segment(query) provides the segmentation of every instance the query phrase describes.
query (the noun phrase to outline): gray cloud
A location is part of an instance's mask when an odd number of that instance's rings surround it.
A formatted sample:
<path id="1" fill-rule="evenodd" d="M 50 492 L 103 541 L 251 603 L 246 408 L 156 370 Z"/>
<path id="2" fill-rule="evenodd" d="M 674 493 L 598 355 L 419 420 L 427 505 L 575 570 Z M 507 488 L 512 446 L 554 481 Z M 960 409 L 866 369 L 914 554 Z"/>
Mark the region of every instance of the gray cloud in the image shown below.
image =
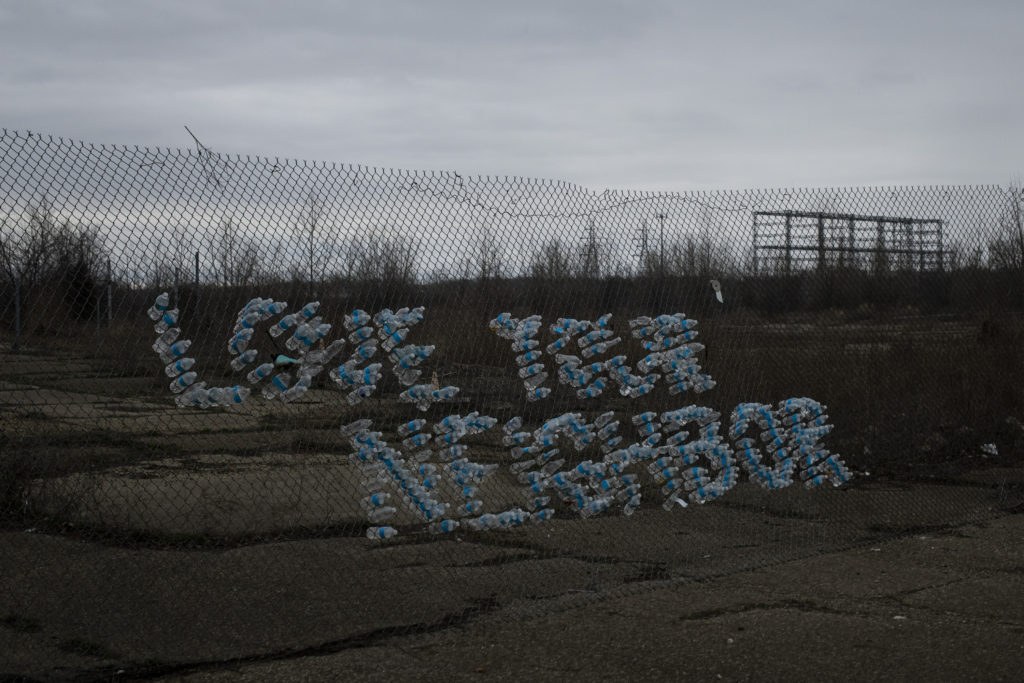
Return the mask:
<path id="1" fill-rule="evenodd" d="M 1024 93 L 1016 84 L 1024 52 L 1017 33 L 1024 20 L 1020 3 L 898 2 L 725 2 L 692 7 L 678 2 L 330 2 L 105 2 L 81 0 L 77 2 L 0 2 L 4 70 L 0 78 L 0 124 L 102 142 L 187 147 L 186 123 L 217 151 L 338 161 L 393 167 L 559 178 L 591 186 L 656 189 L 897 183 L 1007 182 L 1021 173 Z"/>

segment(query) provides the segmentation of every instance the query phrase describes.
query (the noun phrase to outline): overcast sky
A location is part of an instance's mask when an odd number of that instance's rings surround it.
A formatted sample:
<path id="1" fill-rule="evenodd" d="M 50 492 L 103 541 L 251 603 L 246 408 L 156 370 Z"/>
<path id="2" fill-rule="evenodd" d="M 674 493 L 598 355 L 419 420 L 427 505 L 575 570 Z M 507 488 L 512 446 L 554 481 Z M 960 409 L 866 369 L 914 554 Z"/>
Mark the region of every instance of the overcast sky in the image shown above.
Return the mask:
<path id="1" fill-rule="evenodd" d="M 703 188 L 1012 182 L 1024 174 L 1024 3 L 1019 0 L 838 2 L 617 0 L 391 1 L 224 2 L 0 0 L 0 126 L 108 143 L 188 147 L 187 125 L 214 151 L 353 163 L 396 168 L 562 179 L 599 189 L 685 190 Z"/>

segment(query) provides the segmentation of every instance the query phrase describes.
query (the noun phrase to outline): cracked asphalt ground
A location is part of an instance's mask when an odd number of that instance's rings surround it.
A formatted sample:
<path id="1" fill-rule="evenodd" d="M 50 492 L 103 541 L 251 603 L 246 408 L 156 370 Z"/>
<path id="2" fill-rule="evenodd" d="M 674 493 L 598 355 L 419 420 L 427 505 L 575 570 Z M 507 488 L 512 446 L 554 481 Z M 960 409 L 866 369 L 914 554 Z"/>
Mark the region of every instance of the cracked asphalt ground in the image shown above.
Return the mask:
<path id="1" fill-rule="evenodd" d="M 323 538 L 240 539 L 232 545 L 178 547 L 121 539 L 83 540 L 72 527 L 59 534 L 14 529 L 0 535 L 0 676 L 48 680 L 192 679 L 197 680 L 520 680 L 526 678 L 661 680 L 720 677 L 731 680 L 924 678 L 1019 680 L 1024 660 L 1024 525 L 1020 484 L 1024 470 L 1006 469 L 958 483 L 865 482 L 848 490 L 763 492 L 750 485 L 713 504 L 670 513 L 644 507 L 632 518 L 563 519 L 511 533 L 458 534 L 447 540 L 411 535 L 389 544 L 369 543 L 354 530 Z"/>
<path id="2" fill-rule="evenodd" d="M 939 534 L 913 535 L 870 546 L 803 559 L 704 581 L 687 581 L 600 600 L 575 598 L 555 612 L 508 621 L 489 614 L 434 633 L 393 638 L 328 654 L 314 653 L 276 661 L 250 662 L 176 673 L 190 681 L 321 680 L 690 680 L 1019 680 L 1024 669 L 1024 515 L 1017 514 Z"/>

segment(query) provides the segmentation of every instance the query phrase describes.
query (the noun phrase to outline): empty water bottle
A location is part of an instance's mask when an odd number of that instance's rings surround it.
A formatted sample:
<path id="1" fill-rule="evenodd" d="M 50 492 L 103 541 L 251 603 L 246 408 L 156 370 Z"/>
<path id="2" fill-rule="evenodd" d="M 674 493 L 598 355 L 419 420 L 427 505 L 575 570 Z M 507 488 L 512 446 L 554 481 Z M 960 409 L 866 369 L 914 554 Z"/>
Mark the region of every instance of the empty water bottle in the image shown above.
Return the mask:
<path id="1" fill-rule="evenodd" d="M 289 303 L 280 301 L 276 302 L 268 300 L 263 307 L 263 315 L 265 318 L 281 314 L 287 307 Z"/>
<path id="2" fill-rule="evenodd" d="M 405 439 L 401 442 L 404 447 L 410 449 L 418 448 L 428 443 L 433 435 L 427 432 L 419 432 Z"/>
<path id="3" fill-rule="evenodd" d="M 346 394 L 346 400 L 349 405 L 355 405 L 371 396 L 376 391 L 376 384 L 359 386 Z"/>
<path id="4" fill-rule="evenodd" d="M 613 346 L 621 342 L 621 337 L 614 337 L 614 338 L 598 343 L 592 345 L 582 349 L 580 354 L 584 359 L 604 353 Z"/>
<path id="5" fill-rule="evenodd" d="M 159 357 L 163 363 L 168 364 L 179 359 L 184 356 L 191 344 L 191 340 L 183 340 L 170 345 L 167 349 L 160 352 Z"/>
<path id="6" fill-rule="evenodd" d="M 195 363 L 195 359 L 191 358 L 182 358 L 166 365 L 164 370 L 166 375 L 173 378 L 191 369 Z"/>
<path id="7" fill-rule="evenodd" d="M 385 521 L 394 515 L 397 511 L 397 509 L 391 506 L 380 506 L 368 511 L 366 515 L 368 521 L 375 524 Z"/>
<path id="8" fill-rule="evenodd" d="M 234 332 L 237 332 L 243 329 L 249 329 L 254 327 L 261 319 L 261 315 L 259 311 L 252 311 L 240 317 L 236 324 Z"/>
<path id="9" fill-rule="evenodd" d="M 169 388 L 172 393 L 178 394 L 194 383 L 197 377 L 197 373 L 189 371 L 179 376 L 169 384 Z"/>
<path id="10" fill-rule="evenodd" d="M 287 403 L 300 399 L 307 393 L 312 382 L 312 377 L 308 375 L 302 375 L 295 385 L 285 390 L 281 396 L 281 400 Z"/>
<path id="11" fill-rule="evenodd" d="M 544 365 L 540 363 L 537 363 L 520 369 L 518 371 L 519 378 L 528 378 L 544 371 Z"/>
<path id="12" fill-rule="evenodd" d="M 410 386 L 416 383 L 422 374 L 421 370 L 415 369 L 403 369 L 395 367 L 394 374 L 401 385 L 406 386 Z"/>
<path id="13" fill-rule="evenodd" d="M 480 500 L 472 500 L 460 505 L 457 509 L 457 511 L 462 514 L 477 514 L 483 509 L 483 502 Z"/>
<path id="14" fill-rule="evenodd" d="M 546 398 L 550 395 L 552 391 L 550 387 L 539 387 L 528 391 L 526 398 L 527 402 L 535 402 Z"/>
<path id="15" fill-rule="evenodd" d="M 550 508 L 544 508 L 531 513 L 529 518 L 531 522 L 537 523 L 549 520 L 553 518 L 555 514 L 554 510 Z"/>
<path id="16" fill-rule="evenodd" d="M 436 401 L 447 400 L 454 398 L 460 391 L 459 387 L 452 386 L 448 386 L 432 391 L 430 395 L 432 399 Z"/>
<path id="17" fill-rule="evenodd" d="M 178 309 L 172 309 L 164 312 L 154 326 L 154 330 L 157 334 L 161 334 L 178 323 L 179 313 Z"/>
<path id="18" fill-rule="evenodd" d="M 160 335 L 156 340 L 152 346 L 153 350 L 158 353 L 162 353 L 170 349 L 171 346 L 179 336 L 181 331 L 179 328 L 170 328 Z"/>
<path id="19" fill-rule="evenodd" d="M 258 351 L 254 349 L 249 349 L 232 360 L 230 364 L 233 370 L 238 371 L 255 360 L 258 354 Z"/>
<path id="20" fill-rule="evenodd" d="M 304 305 L 303 307 L 299 312 L 303 318 L 304 317 L 307 320 L 311 319 L 316 313 L 320 305 L 320 301 L 313 301 Z"/>
<path id="21" fill-rule="evenodd" d="M 367 340 L 373 337 L 374 329 L 368 325 L 355 330 L 348 335 L 348 339 L 351 343 L 358 344 Z"/>
<path id="22" fill-rule="evenodd" d="M 541 372 L 529 377 L 523 381 L 524 387 L 528 390 L 532 390 L 536 388 L 546 380 L 549 375 L 545 372 Z"/>
<path id="23" fill-rule="evenodd" d="M 345 343 L 343 339 L 339 339 L 334 341 L 324 349 L 317 349 L 309 352 L 303 357 L 303 362 L 307 364 L 325 364 L 331 361 L 342 349 Z"/>
<path id="24" fill-rule="evenodd" d="M 605 387 L 605 383 L 601 380 L 597 378 L 591 385 L 577 391 L 578 398 L 583 399 L 595 398 L 601 395 Z"/>
<path id="25" fill-rule="evenodd" d="M 382 351 L 389 352 L 404 341 L 409 333 L 409 328 L 401 328 L 388 335 L 382 340 L 381 345 Z"/>
<path id="26" fill-rule="evenodd" d="M 241 403 L 247 399 L 252 390 L 248 387 L 240 386 L 237 384 L 231 387 L 224 387 L 221 392 L 221 403 Z"/>
<path id="27" fill-rule="evenodd" d="M 273 337 L 278 337 L 286 331 L 295 328 L 300 318 L 300 313 L 293 313 L 282 318 L 277 322 L 272 325 L 269 329 L 269 334 Z"/>
<path id="28" fill-rule="evenodd" d="M 287 373 L 277 375 L 272 378 L 270 383 L 263 388 L 262 395 L 266 400 L 273 400 L 278 398 L 288 389 L 291 379 L 291 375 Z"/>
<path id="29" fill-rule="evenodd" d="M 245 351 L 254 334 L 254 330 L 250 328 L 251 329 L 243 329 L 232 337 L 228 343 L 228 350 L 230 354 L 235 355 L 240 354 Z"/>
<path id="30" fill-rule="evenodd" d="M 146 311 L 151 320 L 155 321 L 159 320 L 162 315 L 169 305 L 170 299 L 168 292 L 164 292 L 157 296 L 153 305 Z"/>
<path id="31" fill-rule="evenodd" d="M 351 355 L 352 360 L 369 360 L 377 353 L 378 347 L 378 341 L 375 339 L 369 339 L 356 347 L 356 348 Z"/>
<path id="32" fill-rule="evenodd" d="M 373 540 L 387 540 L 395 537 L 399 532 L 391 526 L 370 526 L 366 532 L 366 538 Z"/>
<path id="33" fill-rule="evenodd" d="M 545 349 L 549 354 L 555 354 L 564 348 L 570 343 L 571 339 L 569 336 L 563 336 L 558 339 L 547 346 Z"/>
<path id="34" fill-rule="evenodd" d="M 203 409 L 210 407 L 209 392 L 206 387 L 206 382 L 199 382 L 192 385 L 187 389 L 175 397 L 175 403 L 180 407 L 193 407 Z"/>
<path id="35" fill-rule="evenodd" d="M 370 325 L 372 321 L 370 314 L 365 311 L 357 309 L 350 314 L 344 316 L 343 324 L 347 332 L 348 331 L 352 331 L 358 328 Z"/>
<path id="36" fill-rule="evenodd" d="M 270 375 L 274 369 L 274 364 L 268 362 L 261 365 L 251 371 L 247 375 L 248 383 L 255 384 Z"/>

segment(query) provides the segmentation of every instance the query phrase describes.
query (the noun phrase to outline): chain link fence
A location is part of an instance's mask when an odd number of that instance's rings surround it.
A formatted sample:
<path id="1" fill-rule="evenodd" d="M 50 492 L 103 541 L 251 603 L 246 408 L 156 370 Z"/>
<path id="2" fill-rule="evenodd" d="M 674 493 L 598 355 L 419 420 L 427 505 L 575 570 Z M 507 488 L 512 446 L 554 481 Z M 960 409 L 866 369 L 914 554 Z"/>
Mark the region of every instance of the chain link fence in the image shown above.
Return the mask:
<path id="1" fill-rule="evenodd" d="M 174 628 L 196 613 L 210 614 L 188 627 L 211 641 L 210 659 L 366 643 L 390 633 L 448 627 L 492 611 L 504 617 L 670 581 L 705 578 L 925 530 L 942 531 L 1021 506 L 1024 230 L 1020 187 L 899 187 L 663 193 L 595 191 L 564 182 L 417 172 L 217 154 L 199 144 L 190 151 L 101 146 L 6 129 L 0 136 L 0 405 L 0 517 L 5 559 L 39 558 L 37 572 L 6 574 L 6 613 L 42 620 L 72 608 L 81 620 L 65 639 L 83 671 L 97 671 L 126 657 L 89 645 L 129 638 L 134 661 L 185 662 L 189 645 Z M 254 601 L 275 605 L 275 620 L 253 628 Z M 218 637 L 249 622 L 247 638 Z M 100 567 L 85 559 L 95 547 L 105 555 Z"/>

